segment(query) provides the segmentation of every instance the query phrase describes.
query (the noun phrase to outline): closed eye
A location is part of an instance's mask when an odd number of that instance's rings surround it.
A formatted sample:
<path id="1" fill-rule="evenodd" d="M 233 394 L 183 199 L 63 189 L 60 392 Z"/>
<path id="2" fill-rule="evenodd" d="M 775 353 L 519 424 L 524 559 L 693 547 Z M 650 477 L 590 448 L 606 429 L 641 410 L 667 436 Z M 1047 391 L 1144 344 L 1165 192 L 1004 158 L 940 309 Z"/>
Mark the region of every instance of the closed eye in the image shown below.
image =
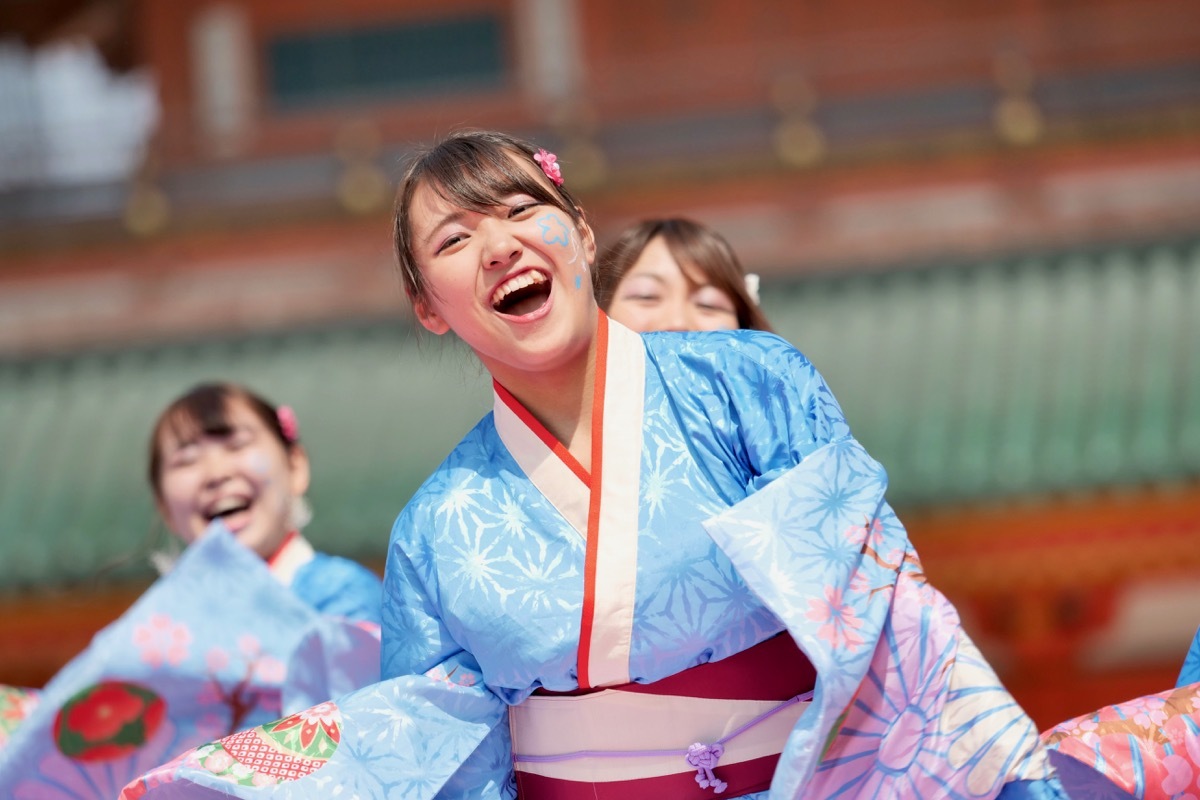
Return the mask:
<path id="1" fill-rule="evenodd" d="M 531 201 L 521 201 L 510 207 L 508 216 L 510 219 L 519 217 L 531 211 L 542 203 Z"/>
<path id="2" fill-rule="evenodd" d="M 724 291 L 710 285 L 701 288 L 692 295 L 692 304 L 705 313 L 736 313 L 733 301 Z"/>
<path id="3" fill-rule="evenodd" d="M 199 458 L 199 447 L 195 444 L 187 444 L 173 451 L 165 461 L 164 467 L 168 469 L 181 468 L 188 466 L 197 462 Z"/>
<path id="4" fill-rule="evenodd" d="M 239 450 L 252 444 L 254 440 L 254 435 L 250 431 L 243 429 L 237 429 L 229 435 L 226 441 L 229 448 L 233 450 Z"/>
<path id="5" fill-rule="evenodd" d="M 435 255 L 440 254 L 466 238 L 465 233 L 456 233 L 444 239 L 435 251 Z"/>

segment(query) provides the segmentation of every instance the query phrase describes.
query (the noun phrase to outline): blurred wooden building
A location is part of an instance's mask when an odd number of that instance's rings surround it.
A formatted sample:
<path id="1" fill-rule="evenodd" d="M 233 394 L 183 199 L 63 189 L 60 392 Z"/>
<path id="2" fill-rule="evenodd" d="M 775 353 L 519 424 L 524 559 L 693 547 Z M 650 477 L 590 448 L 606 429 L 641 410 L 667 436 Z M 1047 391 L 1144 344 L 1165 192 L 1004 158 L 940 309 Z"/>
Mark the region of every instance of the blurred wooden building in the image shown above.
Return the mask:
<path id="1" fill-rule="evenodd" d="M 113 70 L 151 76 L 159 114 L 137 167 L 119 182 L 70 186 L 32 176 L 0 185 L 0 682 L 40 683 L 147 584 L 153 513 L 141 476 L 149 424 L 162 404 L 200 378 L 239 378 L 296 407 L 314 456 L 315 543 L 379 565 L 392 516 L 488 401 L 484 384 L 452 345 L 416 344 L 390 264 L 388 204 L 400 163 L 413 148 L 457 127 L 505 128 L 555 149 L 602 239 L 643 215 L 689 215 L 717 227 L 763 280 L 767 315 L 824 372 L 860 438 L 892 475 L 892 495 L 933 580 L 961 607 L 969 629 L 1041 725 L 1171 684 L 1200 617 L 1200 16 L 1192 0 L 1012 0 L 994 3 L 659 0 L 348 0 L 339 4 L 248 0 L 63 0 L 0 4 L 0 34 L 37 48 L 92 41 Z"/>

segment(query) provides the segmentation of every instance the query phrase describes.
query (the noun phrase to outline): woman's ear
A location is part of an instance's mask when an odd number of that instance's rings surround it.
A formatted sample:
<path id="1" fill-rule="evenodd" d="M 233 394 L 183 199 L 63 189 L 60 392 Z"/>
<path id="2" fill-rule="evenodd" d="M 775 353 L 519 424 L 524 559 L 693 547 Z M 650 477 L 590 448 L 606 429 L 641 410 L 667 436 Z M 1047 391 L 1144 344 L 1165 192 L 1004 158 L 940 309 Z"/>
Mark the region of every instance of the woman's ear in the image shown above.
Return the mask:
<path id="1" fill-rule="evenodd" d="M 433 334 L 440 335 L 445 334 L 450 330 L 449 326 L 433 309 L 427 299 L 417 298 L 412 298 L 412 304 L 415 315 L 422 325 Z"/>
<path id="2" fill-rule="evenodd" d="M 310 481 L 310 463 L 305 448 L 300 444 L 295 444 L 289 449 L 288 458 L 290 471 L 289 486 L 291 494 L 298 497 L 303 495 L 307 492 Z"/>
<path id="3" fill-rule="evenodd" d="M 585 258 L 589 266 L 594 265 L 597 252 L 596 240 L 593 231 L 582 214 L 582 210 L 578 208 L 581 216 L 577 224 L 584 249 Z"/>

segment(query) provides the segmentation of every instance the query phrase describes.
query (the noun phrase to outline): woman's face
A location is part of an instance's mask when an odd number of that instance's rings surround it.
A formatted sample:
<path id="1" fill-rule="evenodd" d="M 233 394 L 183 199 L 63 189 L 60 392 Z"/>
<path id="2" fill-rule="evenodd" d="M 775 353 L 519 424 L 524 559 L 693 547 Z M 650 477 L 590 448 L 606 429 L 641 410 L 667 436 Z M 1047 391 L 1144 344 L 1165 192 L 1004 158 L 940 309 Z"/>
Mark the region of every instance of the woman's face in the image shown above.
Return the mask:
<path id="1" fill-rule="evenodd" d="M 681 266 L 673 257 L 661 235 L 649 241 L 638 258 L 621 279 L 613 295 L 608 311 L 611 318 L 638 332 L 669 330 L 691 331 L 735 329 L 739 327 L 735 303 L 726 292 L 710 284 L 706 276 L 698 268 Z"/>
<path id="2" fill-rule="evenodd" d="M 413 303 L 418 317 L 427 330 L 440 334 L 452 330 L 471 347 L 494 378 L 511 387 L 528 378 L 577 364 L 581 349 L 586 352 L 594 333 L 597 311 L 591 288 L 590 267 L 595 254 L 594 238 L 587 224 L 573 220 L 565 211 L 518 192 L 498 199 L 498 204 L 483 211 L 459 208 L 424 184 L 414 191 L 410 214 L 414 256 L 426 285 L 427 295 Z"/>
<path id="3" fill-rule="evenodd" d="M 247 404 L 236 398 L 229 400 L 226 416 L 230 431 L 219 435 L 199 431 L 183 438 L 165 429 L 159 441 L 161 459 L 159 511 L 172 531 L 188 544 L 203 534 L 214 520 L 220 519 L 241 543 L 268 559 L 279 549 L 291 527 L 292 499 L 303 495 L 308 486 L 309 468 L 306 455 L 298 446 L 290 453 Z"/>

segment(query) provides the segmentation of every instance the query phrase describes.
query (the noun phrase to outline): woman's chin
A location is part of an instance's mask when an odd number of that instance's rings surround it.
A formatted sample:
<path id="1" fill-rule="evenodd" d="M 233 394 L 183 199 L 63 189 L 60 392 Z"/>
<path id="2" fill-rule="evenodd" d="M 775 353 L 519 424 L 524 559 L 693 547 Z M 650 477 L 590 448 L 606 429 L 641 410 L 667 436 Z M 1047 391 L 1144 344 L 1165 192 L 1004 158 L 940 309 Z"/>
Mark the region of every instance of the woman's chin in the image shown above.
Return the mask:
<path id="1" fill-rule="evenodd" d="M 279 552 L 287 538 L 287 531 L 278 529 L 268 530 L 261 525 L 250 525 L 235 534 L 238 541 L 246 547 L 254 551 L 265 560 L 269 560 Z"/>

